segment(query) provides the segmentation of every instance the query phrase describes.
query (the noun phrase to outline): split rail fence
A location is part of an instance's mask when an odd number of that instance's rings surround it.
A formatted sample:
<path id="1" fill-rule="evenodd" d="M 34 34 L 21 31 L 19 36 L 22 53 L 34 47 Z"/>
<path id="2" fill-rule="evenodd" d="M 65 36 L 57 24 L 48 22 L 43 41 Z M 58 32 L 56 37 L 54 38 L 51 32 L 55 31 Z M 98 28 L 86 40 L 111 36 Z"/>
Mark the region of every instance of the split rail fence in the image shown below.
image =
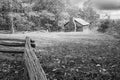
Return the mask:
<path id="1" fill-rule="evenodd" d="M 41 66 L 40 62 L 36 55 L 34 51 L 35 47 L 35 41 L 32 40 L 28 37 L 25 38 L 27 39 L 20 39 L 4 38 L 0 38 L 0 59 L 14 60 L 23 61 L 25 64 L 26 68 L 24 72 L 24 73 L 26 77 L 28 73 L 29 76 L 29 79 L 32 80 L 47 80 L 45 73 L 42 67 Z M 8 53 L 12 55 L 7 56 L 9 55 L 5 55 L 5 53 Z"/>

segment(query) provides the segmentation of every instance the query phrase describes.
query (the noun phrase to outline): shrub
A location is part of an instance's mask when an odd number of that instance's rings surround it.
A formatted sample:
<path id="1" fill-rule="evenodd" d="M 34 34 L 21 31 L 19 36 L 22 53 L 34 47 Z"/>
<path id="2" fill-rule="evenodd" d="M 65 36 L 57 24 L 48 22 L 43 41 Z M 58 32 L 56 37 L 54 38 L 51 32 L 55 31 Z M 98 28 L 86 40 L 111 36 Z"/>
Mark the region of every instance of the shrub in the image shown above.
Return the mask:
<path id="1" fill-rule="evenodd" d="M 118 36 L 120 35 L 120 20 L 115 20 L 117 21 L 112 20 L 109 25 L 110 26 L 107 30 L 107 34 L 109 34 L 117 37 Z"/>
<path id="2" fill-rule="evenodd" d="M 101 22 L 101 26 L 100 24 L 98 31 L 100 32 L 104 32 L 102 33 L 106 32 L 106 31 L 110 26 L 109 27 L 110 21 L 109 20 L 104 20 L 102 21 Z"/>
<path id="3" fill-rule="evenodd" d="M 100 22 L 101 24 L 99 27 L 98 31 L 101 32 L 107 33 L 107 34 L 115 36 L 119 36 L 120 34 L 120 20 L 103 20 Z"/>

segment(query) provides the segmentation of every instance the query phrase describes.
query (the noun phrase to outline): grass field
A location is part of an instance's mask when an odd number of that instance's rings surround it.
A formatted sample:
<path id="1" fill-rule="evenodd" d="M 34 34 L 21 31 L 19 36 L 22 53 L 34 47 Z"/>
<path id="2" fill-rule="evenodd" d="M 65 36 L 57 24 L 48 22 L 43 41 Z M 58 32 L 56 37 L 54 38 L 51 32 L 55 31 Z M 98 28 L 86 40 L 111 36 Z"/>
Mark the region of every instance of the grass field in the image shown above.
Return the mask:
<path id="1" fill-rule="evenodd" d="M 49 80 L 119 80 L 120 78 L 120 47 L 119 45 L 120 43 L 107 44 L 96 45 L 77 43 L 60 43 L 60 44 L 49 47 L 47 47 L 39 48 L 42 50 L 39 52 L 37 52 L 37 56 L 38 56 L 43 67 L 47 75 L 48 79 Z"/>
<path id="2" fill-rule="evenodd" d="M 108 35 L 102 34 L 92 34 L 72 33 L 39 33 L 33 32 L 35 33 L 19 34 L 9 34 L 4 35 L 2 34 L 0 35 L 1 37 L 18 38 L 22 38 L 22 39 L 28 36 L 34 40 L 36 41 L 37 48 L 36 52 L 37 56 L 40 60 L 40 62 L 47 76 L 48 80 L 119 80 L 120 78 L 120 44 L 119 39 L 115 39 L 114 37 Z"/>
<path id="3" fill-rule="evenodd" d="M 43 38 L 43 41 L 37 42 L 37 51 L 36 53 L 45 72 L 46 72 L 48 80 L 119 80 L 120 78 L 120 44 L 119 40 L 114 40 L 109 38 L 102 35 L 96 36 L 95 34 L 94 37 L 86 37 L 89 35 L 77 35 L 71 34 L 73 35 L 68 34 L 64 35 L 64 34 L 57 35 L 61 37 L 61 39 L 53 39 Z M 46 44 L 44 43 L 47 42 Z"/>

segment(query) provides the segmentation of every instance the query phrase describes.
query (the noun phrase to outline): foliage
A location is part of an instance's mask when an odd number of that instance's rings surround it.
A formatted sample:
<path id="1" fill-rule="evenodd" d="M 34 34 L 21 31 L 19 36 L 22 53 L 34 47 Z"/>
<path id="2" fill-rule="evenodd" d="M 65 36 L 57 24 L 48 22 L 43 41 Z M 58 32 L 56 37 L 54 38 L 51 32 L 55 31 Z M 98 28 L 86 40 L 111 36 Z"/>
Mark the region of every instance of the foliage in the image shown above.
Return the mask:
<path id="1" fill-rule="evenodd" d="M 10 13 L 9 12 L 8 16 L 13 18 L 13 22 L 14 28 L 18 31 L 32 30 L 30 29 L 32 28 L 30 27 L 35 26 L 33 22 L 28 21 L 28 19 L 26 15 L 21 13 L 12 13 L 14 12 Z"/>
<path id="2" fill-rule="evenodd" d="M 60 12 L 64 9 L 64 4 L 62 0 L 39 0 L 35 3 L 37 4 L 33 7 L 33 11 L 37 11 L 46 10 L 55 14 L 59 13 Z"/>
<path id="3" fill-rule="evenodd" d="M 108 27 L 107 33 L 111 35 L 118 36 L 120 35 L 120 20 L 115 20 L 117 21 L 111 20 L 109 24 L 109 29 Z"/>
<path id="4" fill-rule="evenodd" d="M 90 23 L 90 27 L 91 29 L 95 29 L 99 24 L 99 15 L 94 11 L 92 7 L 88 7 L 81 9 L 80 9 L 76 7 L 71 7 L 67 9 L 67 10 L 71 17 L 79 17 Z M 70 26 L 70 27 L 73 31 L 72 26 Z M 72 24 L 71 22 L 70 25 Z"/>
<path id="5" fill-rule="evenodd" d="M 5 13 L 1 14 L 0 15 L 0 30 L 4 29 L 5 30 L 11 29 L 10 28 L 10 20 L 8 16 L 7 17 Z M 6 25 L 6 23 L 7 23 L 7 24 Z"/>
<path id="6" fill-rule="evenodd" d="M 26 75 L 26 79 L 25 77 L 23 73 L 24 73 L 25 65 L 22 63 L 24 62 L 16 61 L 2 60 L 0 60 L 0 79 L 3 80 L 29 80 L 27 76 Z"/>
<path id="7" fill-rule="evenodd" d="M 69 20 L 70 22 L 70 17 L 79 17 L 78 13 L 79 14 L 80 13 L 78 8 L 68 6 L 68 3 L 67 5 L 66 0 L 65 1 L 61 0 L 39 0 L 33 1 L 35 0 L 27 1 L 29 0 L 25 0 L 23 1 L 27 3 L 25 3 L 21 2 L 24 0 L 21 1 L 17 0 L 13 0 L 13 2 L 1 0 L 0 4 L 1 14 L 1 15 L 5 17 L 0 19 L 4 21 L 1 21 L 2 24 L 7 26 L 8 28 L 13 25 L 13 27 L 17 30 L 36 30 L 36 29 L 40 30 L 42 29 L 50 31 L 58 31 L 63 30 L 65 29 L 64 24 L 66 24 Z M 12 16 L 8 14 L 12 12 L 16 14 L 20 16 Z M 11 25 L 11 19 L 11 18 L 15 18 L 12 23 L 15 23 Z M 90 11 L 88 8 L 88 12 Z M 87 17 L 89 18 L 88 14 Z M 85 14 L 84 18 L 86 16 Z M 9 22 L 9 24 L 6 23 Z M 10 21 L 5 21 L 8 20 Z M 69 2 L 68 0 L 67 2 Z M 93 17 L 92 15 L 91 17 Z M 9 17 L 10 19 L 8 19 Z M 22 17 L 22 21 L 21 19 Z"/>
<path id="8" fill-rule="evenodd" d="M 36 16 L 33 15 L 29 17 L 29 21 L 30 21 L 36 24 L 35 25 L 32 29 L 34 30 L 39 29 L 37 30 L 41 30 L 45 29 L 43 30 L 53 31 L 57 31 L 58 29 L 57 28 L 57 24 L 55 20 L 56 20 L 55 17 L 55 15 L 54 14 L 49 12 L 47 10 L 43 10 L 40 12 L 35 13 L 38 15 Z"/>
<path id="9" fill-rule="evenodd" d="M 60 26 L 62 32 L 63 31 L 65 30 L 65 24 L 67 24 L 70 20 L 70 16 L 68 12 L 61 12 L 59 15 L 58 22 L 58 26 Z"/>
<path id="10" fill-rule="evenodd" d="M 101 21 L 101 24 L 98 30 L 99 31 L 105 33 L 103 32 L 107 32 L 105 31 L 110 27 L 109 24 L 110 26 L 110 21 L 108 20 L 104 20 L 106 21 Z"/>
<path id="11" fill-rule="evenodd" d="M 10 28 L 12 26 L 17 30 L 28 30 L 32 29 L 30 30 L 39 29 L 43 29 L 51 31 L 55 31 L 59 30 L 60 27 L 58 27 L 58 23 L 57 20 L 58 22 L 59 13 L 64 10 L 64 4 L 63 2 L 65 1 L 57 0 L 35 0 L 37 1 L 31 0 L 32 1 L 28 0 L 10 0 L 12 1 L 6 0 L 1 0 L 0 3 L 0 12 L 1 16 L 0 17 L 1 23 L 1 27 L 5 27 L 3 26 L 6 25 L 6 28 Z M 20 15 L 18 16 L 14 16 L 10 14 L 12 12 L 14 14 Z M 14 19 L 11 23 L 12 18 L 14 18 Z M 13 23 L 12 25 L 10 24 Z"/>
<path id="12" fill-rule="evenodd" d="M 7 29 L 9 25 L 10 24 L 5 24 L 10 21 L 7 20 L 9 20 L 7 14 L 9 10 L 10 12 L 10 8 L 9 3 L 7 0 L 3 1 L 5 0 L 0 0 L 0 25 L 1 27 L 0 28 L 3 29 Z"/>
<path id="13" fill-rule="evenodd" d="M 50 31 L 59 31 L 61 27 L 62 29 L 63 27 L 63 25 L 65 20 L 63 21 L 62 22 L 63 18 L 62 19 L 63 15 L 62 17 L 63 14 L 65 18 L 64 11 L 65 13 L 65 1 L 63 0 L 38 0 L 36 4 L 33 8 L 33 11 L 36 11 L 41 12 L 41 10 L 43 14 L 43 9 L 45 14 L 41 17 L 45 17 L 44 18 L 43 20 L 43 18 L 41 19 L 42 23 L 41 21 L 41 26 L 44 27 L 44 28 L 49 30 Z M 52 18 L 51 20 L 49 16 L 53 17 Z M 48 14 L 47 15 L 47 16 L 44 15 Z M 53 15 L 55 16 L 50 16 Z"/>
<path id="14" fill-rule="evenodd" d="M 1 20 L 2 25 L 1 23 L 1 29 L 6 29 L 4 30 L 12 29 L 10 28 L 11 26 L 11 18 L 13 17 L 9 16 L 9 13 L 14 12 L 21 12 L 24 10 L 20 7 L 22 6 L 16 1 L 18 0 L 14 0 L 11 2 L 8 0 L 1 0 L 0 3 L 0 12 L 1 16 L 0 17 L 2 21 Z M 13 2 L 13 3 L 12 4 L 12 2 Z"/>
<path id="15" fill-rule="evenodd" d="M 120 24 L 120 20 L 103 20 L 102 19 L 101 24 L 99 27 L 98 31 L 106 33 L 110 35 L 117 36 L 119 36 L 120 34 L 120 26 L 119 28 Z"/>
<path id="16" fill-rule="evenodd" d="M 95 11 L 91 8 L 85 8 L 84 10 L 80 10 L 79 8 L 72 6 L 71 5 L 67 0 L 35 0 L 12 0 L 12 4 L 9 0 L 1 0 L 0 3 L 0 12 L 1 16 L 0 17 L 1 23 L 1 27 L 7 26 L 5 27 L 9 29 L 12 25 L 16 30 L 42 30 L 42 29 L 50 31 L 60 31 L 60 30 L 64 31 L 65 29 L 64 25 L 69 21 L 70 21 L 70 17 L 80 17 L 93 24 L 95 23 L 95 22 L 98 18 L 98 16 Z M 20 18 L 16 18 L 17 16 L 10 16 L 8 15 L 12 12 L 19 15 L 19 17 Z M 74 28 L 70 26 L 70 27 L 68 26 L 68 28 L 72 29 Z M 15 18 L 13 21 L 12 22 L 12 18 Z M 22 18 L 23 20 L 19 19 Z"/>
<path id="17" fill-rule="evenodd" d="M 80 11 L 79 13 L 79 8 L 77 7 L 70 7 L 66 9 L 68 10 L 67 11 L 71 17 L 79 17 Z"/>
<path id="18" fill-rule="evenodd" d="M 92 9 L 94 8 L 88 7 L 86 9 L 85 7 L 82 11 L 80 8 L 79 12 L 79 16 L 85 20 L 91 23 L 92 23 L 98 19 L 99 19 L 99 15 Z"/>
<path id="19" fill-rule="evenodd" d="M 119 55 L 120 48 L 119 43 L 111 44 L 107 44 L 107 42 L 105 42 L 99 45 L 95 45 L 78 43 L 61 43 L 57 45 L 57 43 L 55 46 L 45 47 L 42 48 L 43 52 L 38 52 L 37 54 L 46 73 L 48 79 L 51 80 L 118 80 L 120 77 L 119 63 L 120 61 L 120 53 Z M 112 41 L 111 41 L 112 43 L 114 42 Z M 41 51 L 41 48 L 40 49 Z"/>

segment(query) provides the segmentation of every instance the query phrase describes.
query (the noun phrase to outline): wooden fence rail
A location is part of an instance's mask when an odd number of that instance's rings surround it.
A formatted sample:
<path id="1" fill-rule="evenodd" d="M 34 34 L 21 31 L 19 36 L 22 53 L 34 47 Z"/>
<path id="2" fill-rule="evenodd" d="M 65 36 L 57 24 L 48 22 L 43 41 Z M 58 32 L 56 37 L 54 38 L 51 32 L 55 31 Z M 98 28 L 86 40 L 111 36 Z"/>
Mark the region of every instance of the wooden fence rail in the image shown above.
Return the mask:
<path id="1" fill-rule="evenodd" d="M 47 80 L 45 73 L 41 66 L 40 62 L 35 53 L 33 50 L 34 47 L 35 49 L 35 43 L 33 42 L 36 42 L 32 40 L 28 37 L 27 36 L 25 40 L 23 39 L 16 39 L 4 38 L 0 38 L 0 59 L 7 59 L 12 60 L 17 59 L 12 57 L 7 56 L 3 55 L 6 53 L 10 53 L 14 54 L 12 53 L 18 54 L 18 53 L 23 55 L 22 57 L 24 58 L 20 59 L 25 62 L 26 68 L 25 72 L 26 71 L 27 71 L 29 76 L 30 80 Z"/>
<path id="2" fill-rule="evenodd" d="M 25 51 L 24 56 L 26 67 L 27 67 L 30 79 L 31 80 L 47 80 L 46 76 L 43 69 L 42 68 L 40 62 L 35 53 L 33 50 L 33 49 L 30 44 L 31 44 L 30 39 L 31 38 L 27 37 L 26 38 Z"/>

